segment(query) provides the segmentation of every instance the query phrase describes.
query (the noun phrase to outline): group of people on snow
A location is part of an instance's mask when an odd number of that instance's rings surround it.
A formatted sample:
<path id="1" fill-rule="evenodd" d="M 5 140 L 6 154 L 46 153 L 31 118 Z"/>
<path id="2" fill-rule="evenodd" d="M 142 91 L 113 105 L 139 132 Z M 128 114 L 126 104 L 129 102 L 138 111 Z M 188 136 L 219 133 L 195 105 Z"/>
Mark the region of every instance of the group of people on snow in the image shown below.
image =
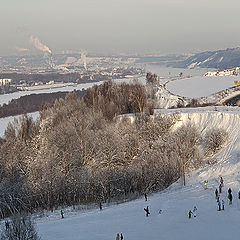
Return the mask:
<path id="1" fill-rule="evenodd" d="M 188 214 L 189 218 L 189 220 L 192 216 L 195 217 L 197 216 L 197 208 L 195 205 L 192 212 L 190 209 Z"/>
<path id="2" fill-rule="evenodd" d="M 116 240 L 123 240 L 123 235 L 122 232 L 119 236 L 119 233 L 117 233 Z"/>

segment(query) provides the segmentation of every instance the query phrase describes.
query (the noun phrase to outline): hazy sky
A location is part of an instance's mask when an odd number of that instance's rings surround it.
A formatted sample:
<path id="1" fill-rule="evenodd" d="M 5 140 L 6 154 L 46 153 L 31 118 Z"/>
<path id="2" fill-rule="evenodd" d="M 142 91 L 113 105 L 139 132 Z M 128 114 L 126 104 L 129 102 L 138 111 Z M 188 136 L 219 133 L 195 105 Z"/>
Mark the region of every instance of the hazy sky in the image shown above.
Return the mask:
<path id="1" fill-rule="evenodd" d="M 54 52 L 59 52 L 63 50 L 72 50 L 76 51 L 84 49 L 89 52 L 101 52 L 156 53 L 182 53 L 197 52 L 205 50 L 222 49 L 240 46 L 240 33 L 239 28 L 240 16 L 239 12 L 240 6 L 240 0 L 125 0 L 0 0 L 0 7 L 1 11 L 0 18 L 0 55 L 15 54 L 19 52 L 26 53 L 33 53 L 38 51 L 29 42 L 30 35 L 37 37 Z M 24 51 L 24 49 L 30 49 L 30 51 Z"/>

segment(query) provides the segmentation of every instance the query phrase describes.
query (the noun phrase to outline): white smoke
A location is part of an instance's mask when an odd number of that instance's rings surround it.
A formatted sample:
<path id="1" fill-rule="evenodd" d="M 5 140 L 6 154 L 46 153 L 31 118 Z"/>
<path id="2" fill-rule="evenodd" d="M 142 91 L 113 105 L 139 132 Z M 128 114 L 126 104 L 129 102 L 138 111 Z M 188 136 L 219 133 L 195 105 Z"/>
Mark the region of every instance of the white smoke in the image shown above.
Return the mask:
<path id="1" fill-rule="evenodd" d="M 41 42 L 38 38 L 31 35 L 29 41 L 33 46 L 39 50 L 44 52 L 48 52 L 50 54 L 52 53 L 50 49 L 45 45 L 42 43 Z"/>
<path id="2" fill-rule="evenodd" d="M 87 69 L 87 60 L 86 53 L 87 52 L 83 51 L 81 53 L 81 58 L 83 65 L 85 69 L 86 71 Z"/>
<path id="3" fill-rule="evenodd" d="M 15 49 L 20 52 L 24 52 L 29 51 L 29 49 L 16 46 L 15 45 Z"/>

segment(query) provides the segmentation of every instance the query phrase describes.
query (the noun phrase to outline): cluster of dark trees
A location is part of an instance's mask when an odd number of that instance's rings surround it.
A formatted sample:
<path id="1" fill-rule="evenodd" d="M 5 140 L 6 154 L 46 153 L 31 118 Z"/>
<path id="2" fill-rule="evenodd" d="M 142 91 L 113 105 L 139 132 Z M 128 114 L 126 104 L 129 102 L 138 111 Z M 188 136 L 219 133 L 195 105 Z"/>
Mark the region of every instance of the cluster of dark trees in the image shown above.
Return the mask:
<path id="1" fill-rule="evenodd" d="M 111 119 L 116 116 L 120 114 L 133 113 L 142 113 L 148 110 L 147 98 L 147 94 L 145 86 L 135 81 L 133 84 L 128 84 L 124 82 L 119 84 L 115 83 L 111 81 L 105 81 L 102 85 L 98 86 L 96 85 L 86 91 L 86 93 L 83 98 L 84 102 L 87 107 L 95 109 L 100 109 L 102 113 L 104 118 Z"/>
<path id="2" fill-rule="evenodd" d="M 73 93 L 69 94 L 63 99 L 56 100 L 52 106 L 45 107 L 40 113 L 40 120 L 34 121 L 26 115 L 20 120 L 9 125 L 5 132 L 4 138 L 0 140 L 0 218 L 22 211 L 31 212 L 40 209 L 47 209 L 51 210 L 60 206 L 66 206 L 92 203 L 100 201 L 106 202 L 138 196 L 144 193 L 157 191 L 165 188 L 175 181 L 189 169 L 197 167 L 201 164 L 202 157 L 200 149 L 200 135 L 196 127 L 191 125 L 183 126 L 174 130 L 173 126 L 179 120 L 177 116 L 160 115 L 155 117 L 143 114 L 143 110 L 146 106 L 145 89 L 138 83 L 127 84 L 123 83 L 118 85 L 111 82 L 106 82 L 102 86 L 90 88 L 84 97 L 80 99 Z M 121 114 L 127 112 L 140 112 L 130 124 L 127 118 L 113 118 L 117 114 Z"/>
<path id="3" fill-rule="evenodd" d="M 54 101 L 61 98 L 65 98 L 65 96 L 69 93 L 65 92 L 57 92 L 55 93 L 46 93 L 34 94 L 23 96 L 17 99 L 13 99 L 7 104 L 3 104 L 0 108 L 0 118 L 17 115 L 24 114 L 37 111 L 40 111 L 43 107 L 50 106 L 54 103 Z M 75 96 L 81 98 L 85 94 L 85 90 L 78 90 L 74 91 Z"/>

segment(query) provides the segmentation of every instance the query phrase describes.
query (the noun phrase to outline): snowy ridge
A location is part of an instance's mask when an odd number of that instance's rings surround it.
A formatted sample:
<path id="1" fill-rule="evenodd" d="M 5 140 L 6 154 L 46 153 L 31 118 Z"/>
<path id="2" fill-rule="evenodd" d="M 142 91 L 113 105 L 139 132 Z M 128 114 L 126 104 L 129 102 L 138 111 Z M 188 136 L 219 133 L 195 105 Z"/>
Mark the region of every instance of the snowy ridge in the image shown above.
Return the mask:
<path id="1" fill-rule="evenodd" d="M 163 113 L 168 114 L 178 113 L 182 119 L 176 124 L 175 128 L 190 121 L 196 124 L 201 132 L 203 133 L 212 127 L 222 127 L 228 131 L 230 138 L 224 149 L 215 156 L 219 163 L 212 166 L 206 166 L 201 169 L 192 172 L 187 175 L 187 183 L 185 187 L 182 186 L 182 181 L 180 180 L 173 184 L 167 189 L 163 191 L 149 196 L 149 201 L 145 202 L 144 198 L 114 206 L 108 207 L 104 206 L 103 212 L 98 209 L 81 212 L 73 216 L 66 214 L 64 219 L 60 219 L 60 213 L 55 220 L 37 221 L 39 232 L 43 240 L 61 240 L 65 239 L 78 240 L 93 240 L 97 239 L 102 240 L 109 240 L 116 239 L 116 233 L 123 233 L 124 239 L 139 240 L 156 240 L 160 239 L 167 240 L 184 240 L 189 239 L 200 240 L 204 239 L 209 240 L 226 240 L 231 239 L 235 240 L 239 239 L 240 231 L 239 225 L 240 217 L 240 200 L 237 199 L 237 193 L 240 189 L 240 110 L 236 107 L 207 107 L 207 108 L 156 110 L 155 114 Z M 219 176 L 223 176 L 224 182 L 223 192 L 220 196 L 220 199 L 225 201 L 225 211 L 217 211 L 217 205 L 214 192 L 219 184 Z M 230 186 L 233 191 L 233 204 L 228 206 L 227 190 Z M 193 210 L 193 206 L 197 206 L 197 218 L 188 219 L 188 210 Z M 143 208 L 149 205 L 150 216 L 146 218 Z M 208 180 L 208 189 L 204 190 L 203 183 L 204 180 Z M 160 209 L 163 211 L 159 214 Z"/>

